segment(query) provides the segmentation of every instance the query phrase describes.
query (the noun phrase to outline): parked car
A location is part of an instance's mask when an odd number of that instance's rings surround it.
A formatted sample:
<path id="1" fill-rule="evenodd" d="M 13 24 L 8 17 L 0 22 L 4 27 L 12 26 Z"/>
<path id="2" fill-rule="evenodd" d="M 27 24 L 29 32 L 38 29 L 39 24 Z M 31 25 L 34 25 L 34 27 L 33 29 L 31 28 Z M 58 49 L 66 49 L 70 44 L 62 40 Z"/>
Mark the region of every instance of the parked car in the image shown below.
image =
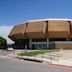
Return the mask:
<path id="1" fill-rule="evenodd" d="M 12 47 L 8 47 L 7 50 L 8 51 L 13 51 L 13 48 Z"/>

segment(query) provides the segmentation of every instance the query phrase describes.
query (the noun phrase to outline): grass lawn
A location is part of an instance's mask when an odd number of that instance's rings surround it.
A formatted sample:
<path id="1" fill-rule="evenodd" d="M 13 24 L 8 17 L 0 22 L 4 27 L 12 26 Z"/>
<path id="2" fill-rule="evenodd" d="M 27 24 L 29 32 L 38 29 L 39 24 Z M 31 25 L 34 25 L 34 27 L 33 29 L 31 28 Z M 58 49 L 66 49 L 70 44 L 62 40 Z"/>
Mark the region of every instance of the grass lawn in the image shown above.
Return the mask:
<path id="1" fill-rule="evenodd" d="M 18 54 L 18 55 L 23 56 L 33 56 L 39 54 L 49 53 L 54 52 L 58 52 L 60 50 L 37 50 L 35 51 L 27 52 Z"/>

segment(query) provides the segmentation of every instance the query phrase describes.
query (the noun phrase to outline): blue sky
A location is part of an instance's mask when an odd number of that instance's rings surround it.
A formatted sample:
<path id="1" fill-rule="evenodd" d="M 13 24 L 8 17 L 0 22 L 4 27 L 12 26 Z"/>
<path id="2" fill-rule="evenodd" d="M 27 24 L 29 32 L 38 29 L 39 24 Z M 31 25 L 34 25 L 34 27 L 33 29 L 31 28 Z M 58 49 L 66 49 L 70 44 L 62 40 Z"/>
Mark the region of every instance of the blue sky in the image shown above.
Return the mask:
<path id="1" fill-rule="evenodd" d="M 0 0 L 0 25 L 2 25 L 11 26 L 9 25 L 13 26 L 17 24 L 21 23 L 27 20 L 35 19 L 48 18 L 72 18 L 72 0 Z"/>
<path id="2" fill-rule="evenodd" d="M 10 32 L 14 25 L 15 26 L 17 24 L 22 23 L 28 20 L 34 19 L 38 19 L 51 18 L 72 18 L 72 0 L 0 0 L 0 36 L 2 36 L 7 39 L 8 44 L 9 43 L 13 43 L 12 42 L 8 37 L 8 36 Z"/>

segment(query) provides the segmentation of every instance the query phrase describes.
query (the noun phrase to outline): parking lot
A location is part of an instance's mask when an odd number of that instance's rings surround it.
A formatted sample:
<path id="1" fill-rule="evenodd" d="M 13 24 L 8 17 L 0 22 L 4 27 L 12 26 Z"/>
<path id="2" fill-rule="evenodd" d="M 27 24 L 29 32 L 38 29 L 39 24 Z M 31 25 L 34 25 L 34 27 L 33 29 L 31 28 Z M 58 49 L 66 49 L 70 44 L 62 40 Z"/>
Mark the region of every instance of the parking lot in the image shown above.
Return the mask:
<path id="1" fill-rule="evenodd" d="M 10 51 L 4 50 L 0 50 L 0 55 L 5 56 L 6 56 L 11 53 L 14 53 L 14 51 Z"/>

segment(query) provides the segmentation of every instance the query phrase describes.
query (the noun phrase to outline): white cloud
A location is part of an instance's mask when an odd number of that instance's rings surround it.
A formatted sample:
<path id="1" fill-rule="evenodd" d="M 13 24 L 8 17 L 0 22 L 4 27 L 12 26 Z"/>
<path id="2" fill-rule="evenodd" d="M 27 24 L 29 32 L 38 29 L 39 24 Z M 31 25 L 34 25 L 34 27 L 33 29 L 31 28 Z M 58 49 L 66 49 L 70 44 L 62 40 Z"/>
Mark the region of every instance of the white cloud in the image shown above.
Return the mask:
<path id="1" fill-rule="evenodd" d="M 12 40 L 8 38 L 8 36 L 13 27 L 14 26 L 0 26 L 0 36 L 4 37 L 7 41 L 7 43 L 13 43 L 13 41 Z"/>

